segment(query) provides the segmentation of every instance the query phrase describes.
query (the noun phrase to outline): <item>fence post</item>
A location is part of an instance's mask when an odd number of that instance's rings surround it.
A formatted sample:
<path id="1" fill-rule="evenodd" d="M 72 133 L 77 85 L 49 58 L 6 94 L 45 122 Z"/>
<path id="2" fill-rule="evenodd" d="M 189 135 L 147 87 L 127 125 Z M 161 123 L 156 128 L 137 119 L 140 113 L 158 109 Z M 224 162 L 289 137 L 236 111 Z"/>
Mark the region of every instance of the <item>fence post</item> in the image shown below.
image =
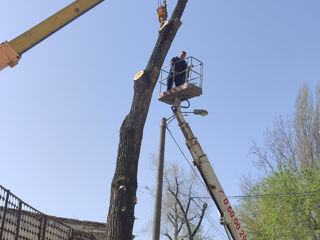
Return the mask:
<path id="1" fill-rule="evenodd" d="M 0 235 L 0 239 L 3 239 L 4 226 L 5 224 L 7 209 L 8 203 L 9 202 L 10 190 L 5 191 L 7 192 L 6 200 L 4 209 L 3 218 L 3 219 L 1 227 Z"/>
<path id="2" fill-rule="evenodd" d="M 40 223 L 38 235 L 38 240 L 41 240 L 42 234 L 43 225 L 44 221 L 42 216 L 40 214 Z"/>
<path id="3" fill-rule="evenodd" d="M 43 229 L 42 240 L 46 240 L 45 239 L 46 235 L 45 237 L 46 233 L 47 220 L 47 216 L 45 216 L 44 219 L 44 224 Z"/>
<path id="4" fill-rule="evenodd" d="M 74 236 L 74 232 L 72 228 L 70 226 L 69 233 L 69 239 L 72 240 L 73 240 Z"/>
<path id="5" fill-rule="evenodd" d="M 19 236 L 20 225 L 21 221 L 22 207 L 22 202 L 23 201 L 19 200 L 19 204 L 18 215 L 17 221 L 16 232 L 15 240 L 18 240 Z"/>

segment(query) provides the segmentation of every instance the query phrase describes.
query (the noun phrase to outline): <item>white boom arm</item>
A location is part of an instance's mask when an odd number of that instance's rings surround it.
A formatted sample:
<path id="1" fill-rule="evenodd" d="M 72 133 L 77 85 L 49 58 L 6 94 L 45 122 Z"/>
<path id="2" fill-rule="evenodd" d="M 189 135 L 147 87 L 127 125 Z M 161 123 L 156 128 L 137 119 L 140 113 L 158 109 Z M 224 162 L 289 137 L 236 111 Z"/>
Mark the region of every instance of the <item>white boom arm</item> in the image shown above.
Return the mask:
<path id="1" fill-rule="evenodd" d="M 182 114 L 180 106 L 180 100 L 176 100 L 172 108 L 175 116 L 179 124 L 179 126 L 184 135 L 186 140 L 186 144 L 193 158 L 193 162 L 198 169 L 206 185 L 208 190 L 218 209 L 221 217 L 230 234 L 234 240 L 246 240 L 247 237 L 238 219 L 235 215 L 235 213 L 226 195 L 223 190 L 215 173 L 206 155 L 203 151 L 200 144 L 197 139 L 194 135 L 189 125 L 185 120 Z"/>

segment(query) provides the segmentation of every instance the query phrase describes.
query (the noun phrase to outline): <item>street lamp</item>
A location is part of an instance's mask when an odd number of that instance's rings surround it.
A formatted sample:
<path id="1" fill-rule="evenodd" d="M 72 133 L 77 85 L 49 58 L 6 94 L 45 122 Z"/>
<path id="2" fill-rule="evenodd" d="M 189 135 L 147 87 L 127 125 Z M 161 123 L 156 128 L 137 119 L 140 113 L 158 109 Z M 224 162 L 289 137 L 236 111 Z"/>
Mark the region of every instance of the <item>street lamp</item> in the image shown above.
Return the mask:
<path id="1" fill-rule="evenodd" d="M 154 215 L 153 220 L 153 225 L 152 240 L 159 240 L 160 238 L 160 233 L 161 211 L 162 199 L 163 177 L 164 158 L 165 144 L 165 133 L 166 129 L 169 124 L 175 117 L 175 115 L 173 115 L 168 118 L 162 118 L 161 122 L 160 135 L 159 155 L 158 156 L 157 178 L 156 190 L 155 199 Z M 185 114 L 191 113 L 196 115 L 205 116 L 209 113 L 207 111 L 203 109 L 195 109 L 191 112 L 182 112 Z"/>
<path id="2" fill-rule="evenodd" d="M 203 109 L 194 109 L 192 113 L 198 115 L 204 116 L 208 115 L 208 111 L 207 111 Z"/>

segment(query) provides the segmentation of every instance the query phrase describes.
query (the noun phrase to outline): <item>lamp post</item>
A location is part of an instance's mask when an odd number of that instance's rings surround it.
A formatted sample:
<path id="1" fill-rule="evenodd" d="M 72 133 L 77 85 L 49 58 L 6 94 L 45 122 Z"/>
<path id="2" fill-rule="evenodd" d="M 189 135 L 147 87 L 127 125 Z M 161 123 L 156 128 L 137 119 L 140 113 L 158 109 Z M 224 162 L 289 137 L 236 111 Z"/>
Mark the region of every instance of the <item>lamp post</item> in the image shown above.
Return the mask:
<path id="1" fill-rule="evenodd" d="M 161 212 L 162 198 L 163 178 L 164 155 L 165 145 L 165 134 L 167 125 L 166 121 L 168 120 L 166 118 L 162 118 L 161 122 L 160 137 L 159 154 L 158 158 L 157 177 L 156 191 L 155 200 L 154 214 L 153 223 L 153 227 L 152 240 L 159 240 L 160 236 L 160 230 Z"/>
<path id="2" fill-rule="evenodd" d="M 158 158 L 157 177 L 156 189 L 154 210 L 153 223 L 152 240 L 159 240 L 160 238 L 161 213 L 162 198 L 163 180 L 164 157 L 165 145 L 165 134 L 167 125 L 171 122 L 175 116 L 173 115 L 167 119 L 163 117 L 161 121 L 160 136 L 159 154 Z M 205 116 L 209 113 L 205 110 L 201 109 L 196 109 L 191 112 L 184 112 L 185 114 L 192 113 L 196 115 Z"/>

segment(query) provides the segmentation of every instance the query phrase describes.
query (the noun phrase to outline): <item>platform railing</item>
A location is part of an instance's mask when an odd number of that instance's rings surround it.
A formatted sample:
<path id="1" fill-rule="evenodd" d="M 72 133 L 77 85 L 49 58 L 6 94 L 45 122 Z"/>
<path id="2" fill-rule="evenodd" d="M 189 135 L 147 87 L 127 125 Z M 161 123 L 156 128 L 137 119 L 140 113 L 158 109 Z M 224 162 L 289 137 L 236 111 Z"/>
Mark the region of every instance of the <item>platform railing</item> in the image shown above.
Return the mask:
<path id="1" fill-rule="evenodd" d="M 198 87 L 202 88 L 203 78 L 203 63 L 195 57 L 190 56 L 183 59 L 187 62 L 187 66 L 186 70 L 178 74 L 186 73 L 185 76 L 186 76 L 185 83 L 190 84 L 192 84 Z M 160 77 L 159 81 L 160 85 L 160 93 L 163 92 L 167 91 L 167 83 L 171 68 L 171 64 L 168 65 L 163 67 L 160 72 Z M 173 74 L 173 83 L 175 78 L 175 74 Z"/>
<path id="2" fill-rule="evenodd" d="M 85 232 L 79 231 L 71 227 L 56 220 L 55 218 L 42 213 L 29 205 L 13 194 L 7 189 L 0 185 L 0 240 L 11 239 L 17 240 L 21 239 L 26 240 L 95 240 L 94 236 Z"/>

